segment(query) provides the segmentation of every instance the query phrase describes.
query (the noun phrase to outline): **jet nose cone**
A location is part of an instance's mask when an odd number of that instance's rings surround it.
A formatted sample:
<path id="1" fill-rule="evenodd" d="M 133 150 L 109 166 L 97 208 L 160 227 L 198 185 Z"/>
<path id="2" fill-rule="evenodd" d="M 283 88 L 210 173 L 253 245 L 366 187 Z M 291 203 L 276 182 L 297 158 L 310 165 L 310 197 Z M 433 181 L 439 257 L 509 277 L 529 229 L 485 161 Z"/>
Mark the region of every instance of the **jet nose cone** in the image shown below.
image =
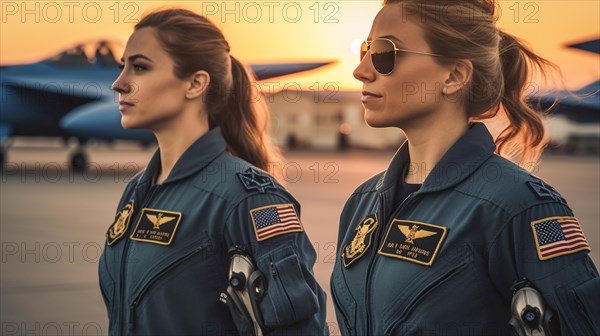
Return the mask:
<path id="1" fill-rule="evenodd" d="M 121 115 L 118 108 L 118 103 L 112 102 L 86 104 L 75 109 L 65 116 L 60 122 L 61 128 L 70 133 L 77 136 L 107 140 L 121 139 L 126 140 L 135 140 L 145 142 L 151 142 L 155 140 L 153 133 L 147 130 L 132 130 L 124 129 L 121 125 Z"/>

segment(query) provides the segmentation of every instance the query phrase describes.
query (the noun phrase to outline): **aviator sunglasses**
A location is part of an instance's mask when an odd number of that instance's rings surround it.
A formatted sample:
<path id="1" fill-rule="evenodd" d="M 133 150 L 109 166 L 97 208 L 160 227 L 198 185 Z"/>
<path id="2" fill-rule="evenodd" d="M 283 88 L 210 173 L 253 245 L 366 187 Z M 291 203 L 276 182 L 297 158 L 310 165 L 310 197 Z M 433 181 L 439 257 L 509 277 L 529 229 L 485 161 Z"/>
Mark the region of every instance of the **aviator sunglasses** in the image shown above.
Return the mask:
<path id="1" fill-rule="evenodd" d="M 361 62 L 368 52 L 369 52 L 372 64 L 377 72 L 383 75 L 390 75 L 394 69 L 396 57 L 398 52 L 410 53 L 440 57 L 441 55 L 430 53 L 396 48 L 396 46 L 393 41 L 385 38 L 381 38 L 370 41 L 364 41 L 361 46 L 360 53 Z"/>

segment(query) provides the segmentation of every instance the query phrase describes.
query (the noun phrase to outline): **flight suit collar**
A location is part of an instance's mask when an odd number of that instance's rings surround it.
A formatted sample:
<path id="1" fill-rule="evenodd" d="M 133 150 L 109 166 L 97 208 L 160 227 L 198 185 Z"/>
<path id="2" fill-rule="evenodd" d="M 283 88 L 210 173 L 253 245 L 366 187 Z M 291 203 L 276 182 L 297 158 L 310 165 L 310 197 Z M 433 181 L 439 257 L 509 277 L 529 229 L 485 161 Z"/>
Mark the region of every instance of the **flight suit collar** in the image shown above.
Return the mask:
<path id="1" fill-rule="evenodd" d="M 418 193 L 430 192 L 437 191 L 449 188 L 459 183 L 468 177 L 484 163 L 494 152 L 496 148 L 493 139 L 486 126 L 482 123 L 475 123 L 470 126 L 468 130 L 442 157 L 438 162 L 425 180 Z M 408 142 L 405 142 L 396 153 L 389 166 L 377 185 L 377 190 L 384 191 L 395 188 L 400 174 L 396 173 L 403 171 L 403 167 L 409 164 L 409 155 Z"/>
<path id="2" fill-rule="evenodd" d="M 225 151 L 227 145 L 221 131 L 220 127 L 216 127 L 199 138 L 187 148 L 177 161 L 166 180 L 161 184 L 168 184 L 187 177 L 196 173 L 204 168 L 218 156 Z M 140 179 L 140 184 L 152 183 L 155 176 L 160 170 L 161 163 L 160 160 L 160 149 L 157 149 Z"/>

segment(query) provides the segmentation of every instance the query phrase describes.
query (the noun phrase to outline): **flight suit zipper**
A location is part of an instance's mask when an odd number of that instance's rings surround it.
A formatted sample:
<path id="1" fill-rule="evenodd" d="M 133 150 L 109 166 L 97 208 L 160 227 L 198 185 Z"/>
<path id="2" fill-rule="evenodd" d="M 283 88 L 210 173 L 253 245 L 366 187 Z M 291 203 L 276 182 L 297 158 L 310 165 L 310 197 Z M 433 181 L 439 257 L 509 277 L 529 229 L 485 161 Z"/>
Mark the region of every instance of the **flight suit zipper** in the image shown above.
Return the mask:
<path id="1" fill-rule="evenodd" d="M 282 280 L 280 274 L 279 270 L 273 261 L 270 262 L 270 263 L 272 278 L 280 285 L 278 286 L 285 295 L 286 298 L 290 308 L 291 312 L 296 316 L 296 314 L 293 303 L 289 296 L 288 292 L 286 290 L 286 286 L 284 285 Z"/>
<path id="2" fill-rule="evenodd" d="M 140 290 L 138 290 L 134 297 L 133 301 L 130 307 L 129 326 L 130 331 L 135 329 L 136 311 L 137 306 L 141 300 L 143 296 L 155 281 L 156 281 L 162 276 L 198 253 L 205 249 L 205 245 L 200 245 L 195 248 L 191 251 L 171 262 L 169 262 L 169 265 L 156 274 L 150 278 L 150 280 L 144 283 Z"/>
<path id="3" fill-rule="evenodd" d="M 125 267 L 129 243 L 131 239 L 127 237 L 124 244 L 121 262 L 119 295 L 122 306 L 125 301 L 124 292 L 124 287 L 126 284 L 125 279 L 126 267 Z M 149 203 L 156 192 L 160 189 L 161 185 L 154 185 L 150 187 L 150 190 L 147 194 L 137 214 L 136 219 L 140 216 L 142 212 L 140 210 L 146 207 Z M 124 326 L 125 310 L 121 308 L 119 319 L 119 330 L 122 335 L 125 331 Z M 129 235 L 129 230 L 125 234 Z"/>
<path id="4" fill-rule="evenodd" d="M 334 304 L 339 312 L 341 313 L 344 324 L 349 335 L 352 335 L 353 330 L 348 321 L 348 318 L 343 309 L 343 307 L 338 300 L 336 291 L 335 286 L 332 286 L 332 295 Z"/>
<path id="5" fill-rule="evenodd" d="M 370 288 L 370 284 L 372 276 L 372 270 L 376 262 L 377 251 L 371 256 L 367 270 L 367 276 L 365 288 L 365 301 L 366 303 L 365 307 L 367 315 L 366 324 L 366 333 L 370 335 L 371 323 L 371 315 Z M 376 238 L 374 244 L 374 248 L 378 249 L 382 235 L 382 234 L 389 225 L 388 218 L 384 218 L 385 210 L 384 196 L 381 192 L 378 196 L 381 205 L 380 209 L 382 210 L 379 217 L 383 220 L 381 222 L 386 224 L 385 226 L 379 225 L 376 229 Z M 415 193 L 411 193 L 405 198 L 396 210 L 392 214 L 392 218 L 399 213 L 412 197 Z"/>

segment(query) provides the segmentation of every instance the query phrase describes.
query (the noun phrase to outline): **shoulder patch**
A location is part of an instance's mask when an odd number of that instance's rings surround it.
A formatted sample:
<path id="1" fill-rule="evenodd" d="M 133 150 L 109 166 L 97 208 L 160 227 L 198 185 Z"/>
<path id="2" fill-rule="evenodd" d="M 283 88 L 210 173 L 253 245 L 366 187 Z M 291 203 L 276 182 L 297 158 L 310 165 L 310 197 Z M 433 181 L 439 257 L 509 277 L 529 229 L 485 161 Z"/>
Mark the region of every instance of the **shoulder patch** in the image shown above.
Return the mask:
<path id="1" fill-rule="evenodd" d="M 131 200 L 118 212 L 113 223 L 109 228 L 106 234 L 108 246 L 112 246 L 116 241 L 122 237 L 128 228 L 130 219 L 134 209 L 133 206 L 135 201 Z"/>
<path id="2" fill-rule="evenodd" d="M 546 184 L 541 180 L 537 180 L 533 181 L 528 181 L 527 184 L 533 191 L 536 195 L 538 199 L 552 199 L 560 202 L 564 204 L 567 204 L 565 199 L 552 187 Z"/>
<path id="3" fill-rule="evenodd" d="M 153 243 L 163 245 L 170 245 L 173 239 L 182 216 L 182 212 L 175 212 L 157 209 L 144 208 L 141 212 L 138 222 L 130 238 L 133 240 Z"/>
<path id="4" fill-rule="evenodd" d="M 583 250 L 592 251 L 576 218 L 574 217 L 549 217 L 531 222 L 537 252 L 540 260 L 546 260 L 562 255 L 574 253 Z"/>
<path id="5" fill-rule="evenodd" d="M 373 233 L 378 225 L 377 215 L 374 214 L 367 217 L 360 222 L 354 230 L 356 233 L 353 239 L 343 248 L 341 256 L 344 267 L 348 267 L 355 261 L 362 257 L 370 247 Z"/>
<path id="6" fill-rule="evenodd" d="M 265 193 L 269 188 L 276 190 L 275 184 L 273 182 L 272 178 L 263 174 L 252 168 L 247 168 L 244 173 L 238 173 L 237 175 L 241 181 L 247 191 L 257 190 L 262 193 Z"/>
<path id="7" fill-rule="evenodd" d="M 257 240 L 261 241 L 284 234 L 294 232 L 300 232 L 304 231 L 299 219 L 295 211 L 293 204 L 276 204 L 257 208 L 250 210 L 250 214 Z"/>

